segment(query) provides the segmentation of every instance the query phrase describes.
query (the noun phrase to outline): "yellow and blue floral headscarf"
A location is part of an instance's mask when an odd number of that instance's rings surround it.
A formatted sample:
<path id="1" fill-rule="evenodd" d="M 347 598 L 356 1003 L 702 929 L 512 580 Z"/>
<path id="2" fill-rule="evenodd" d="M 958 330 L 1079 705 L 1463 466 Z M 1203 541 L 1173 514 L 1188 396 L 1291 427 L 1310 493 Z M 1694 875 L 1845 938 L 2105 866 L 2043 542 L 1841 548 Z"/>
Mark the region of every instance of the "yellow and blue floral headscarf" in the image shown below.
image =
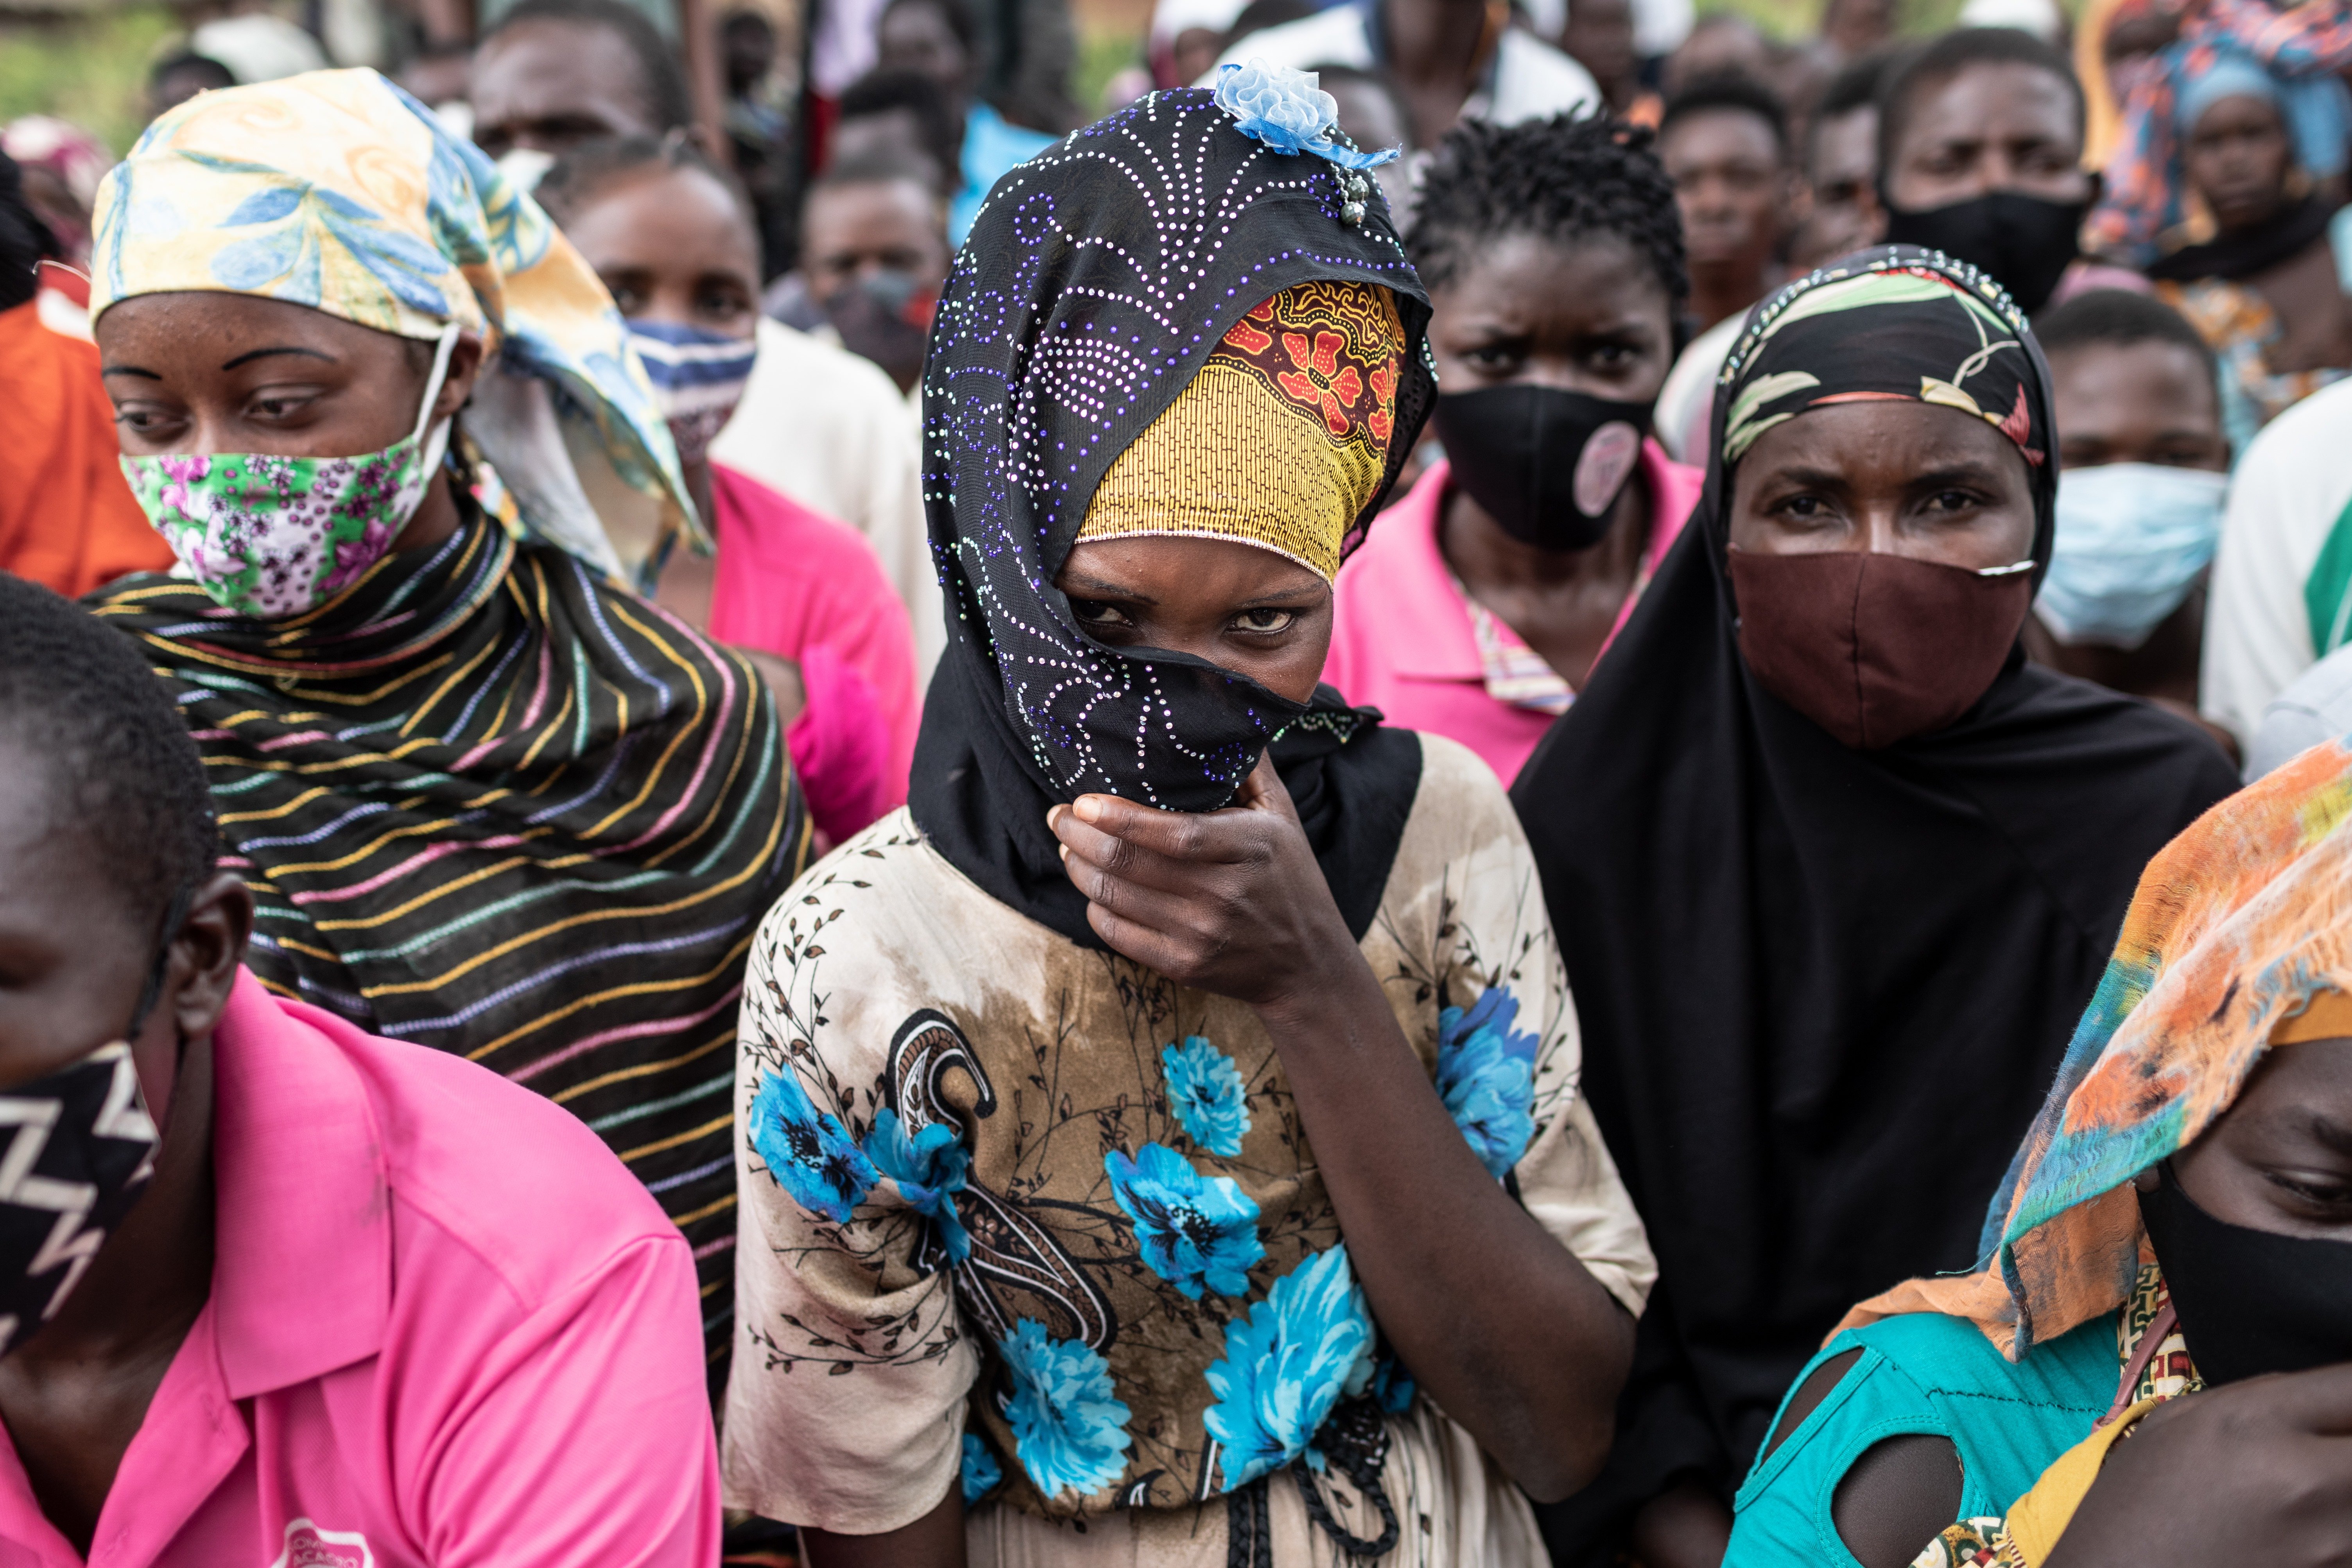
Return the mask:
<path id="1" fill-rule="evenodd" d="M 700 542 L 668 430 L 608 291 L 539 206 L 475 147 L 453 139 L 421 103 L 370 68 L 320 71 L 201 95 L 158 119 L 102 184 L 95 210 L 91 320 L 122 299 L 163 291 L 223 291 L 285 300 L 400 336 L 436 342 L 452 325 L 484 337 L 486 373 L 462 426 L 492 472 L 481 493 L 509 521 L 614 572 L 618 565 L 565 455 L 559 421 L 583 425 L 623 481 L 675 509 L 675 521 Z"/>

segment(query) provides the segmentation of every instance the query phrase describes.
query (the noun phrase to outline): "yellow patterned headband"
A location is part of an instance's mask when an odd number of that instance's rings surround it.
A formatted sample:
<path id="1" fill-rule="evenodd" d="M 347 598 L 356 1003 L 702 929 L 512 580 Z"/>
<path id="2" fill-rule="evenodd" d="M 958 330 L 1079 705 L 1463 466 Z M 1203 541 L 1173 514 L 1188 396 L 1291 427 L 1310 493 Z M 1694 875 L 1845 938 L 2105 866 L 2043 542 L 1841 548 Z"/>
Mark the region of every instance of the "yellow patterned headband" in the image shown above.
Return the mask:
<path id="1" fill-rule="evenodd" d="M 1077 536 L 1082 542 L 1152 534 L 1232 538 L 1276 551 L 1331 579 L 1339 568 L 1342 542 L 1383 479 L 1393 424 L 1404 331 L 1391 292 L 1375 285 L 1318 279 L 1284 290 L 1253 309 L 1226 335 L 1183 392 L 1116 460 L 1097 489 Z"/>

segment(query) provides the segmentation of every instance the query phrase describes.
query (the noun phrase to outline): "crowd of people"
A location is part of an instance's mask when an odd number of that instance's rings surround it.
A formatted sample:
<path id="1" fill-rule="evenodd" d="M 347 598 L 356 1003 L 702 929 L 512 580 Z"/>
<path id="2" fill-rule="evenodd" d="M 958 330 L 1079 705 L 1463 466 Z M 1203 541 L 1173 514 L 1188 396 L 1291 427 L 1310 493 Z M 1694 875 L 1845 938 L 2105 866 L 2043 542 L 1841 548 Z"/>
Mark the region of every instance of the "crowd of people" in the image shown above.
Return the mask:
<path id="1" fill-rule="evenodd" d="M 46 116 L 0 133 L 0 1556 L 75 1563 L 1724 1568 L 2325 1564 L 2352 1541 L 2352 13 L 2345 0 L 1969 0 L 1955 29 L 1906 37 L 1887 0 L 1832 0 L 1806 40 L 1663 0 L 1161 0 L 1139 58 L 1081 111 L 1071 17 L 1055 0 L 829 0 L 801 14 L 537 0 L 398 26 L 352 4 L 209 19 L 152 66 L 152 122 L 123 155 Z"/>

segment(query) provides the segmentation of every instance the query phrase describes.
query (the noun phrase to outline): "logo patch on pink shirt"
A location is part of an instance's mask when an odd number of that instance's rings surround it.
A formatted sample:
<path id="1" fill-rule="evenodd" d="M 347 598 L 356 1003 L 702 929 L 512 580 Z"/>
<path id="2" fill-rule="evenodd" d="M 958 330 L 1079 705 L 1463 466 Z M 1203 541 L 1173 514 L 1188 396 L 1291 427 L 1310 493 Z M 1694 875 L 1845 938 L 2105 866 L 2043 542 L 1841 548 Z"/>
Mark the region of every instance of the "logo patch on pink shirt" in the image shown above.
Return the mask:
<path id="1" fill-rule="evenodd" d="M 374 1568 L 374 1560 L 363 1534 L 359 1532 L 322 1530 L 306 1517 L 292 1521 L 286 1526 L 284 1552 L 270 1568 Z"/>

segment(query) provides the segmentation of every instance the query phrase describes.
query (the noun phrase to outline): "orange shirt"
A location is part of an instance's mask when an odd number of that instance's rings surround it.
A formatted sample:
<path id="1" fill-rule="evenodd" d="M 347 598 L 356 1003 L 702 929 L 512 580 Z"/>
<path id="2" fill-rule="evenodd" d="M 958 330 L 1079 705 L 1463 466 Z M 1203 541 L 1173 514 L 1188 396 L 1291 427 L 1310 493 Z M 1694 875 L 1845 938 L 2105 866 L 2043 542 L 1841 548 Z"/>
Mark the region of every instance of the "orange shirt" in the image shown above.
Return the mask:
<path id="1" fill-rule="evenodd" d="M 166 569 L 173 560 L 172 550 L 148 522 L 121 471 L 111 406 L 99 377 L 100 357 L 93 344 L 58 333 L 40 322 L 36 300 L 0 312 L 0 568 L 75 598 L 129 572 Z"/>

